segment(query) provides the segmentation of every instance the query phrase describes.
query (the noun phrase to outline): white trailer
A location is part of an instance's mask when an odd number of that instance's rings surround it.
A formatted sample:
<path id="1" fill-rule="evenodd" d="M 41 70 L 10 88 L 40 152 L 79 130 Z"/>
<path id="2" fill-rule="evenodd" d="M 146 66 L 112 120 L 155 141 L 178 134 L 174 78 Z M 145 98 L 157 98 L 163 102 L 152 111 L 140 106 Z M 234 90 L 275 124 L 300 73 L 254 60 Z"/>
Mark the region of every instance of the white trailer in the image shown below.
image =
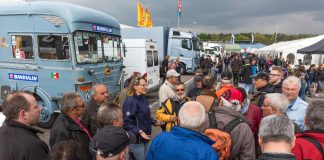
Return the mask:
<path id="1" fill-rule="evenodd" d="M 126 68 L 124 69 L 125 73 L 125 79 L 129 78 L 133 72 L 140 72 L 143 76 L 146 72 L 147 73 L 147 77 L 148 89 L 149 92 L 158 88 L 159 86 L 160 77 L 159 68 L 160 68 L 159 64 L 158 53 L 157 42 L 151 40 L 145 39 L 123 39 L 124 44 L 125 42 L 126 50 L 125 55 L 123 58 L 123 64 Z"/>

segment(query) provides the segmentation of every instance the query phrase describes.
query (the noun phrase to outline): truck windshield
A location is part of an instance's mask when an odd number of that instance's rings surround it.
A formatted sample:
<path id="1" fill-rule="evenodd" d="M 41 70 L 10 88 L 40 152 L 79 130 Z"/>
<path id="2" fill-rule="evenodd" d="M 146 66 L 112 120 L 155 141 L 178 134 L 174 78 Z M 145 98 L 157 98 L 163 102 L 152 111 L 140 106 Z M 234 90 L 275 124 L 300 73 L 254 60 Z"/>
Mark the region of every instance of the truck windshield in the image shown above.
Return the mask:
<path id="1" fill-rule="evenodd" d="M 192 39 L 193 43 L 193 50 L 196 51 L 200 51 L 200 47 L 199 40 L 195 39 Z"/>
<path id="2" fill-rule="evenodd" d="M 102 37 L 103 37 L 101 33 L 87 32 L 76 31 L 74 34 L 74 39 L 76 54 L 77 63 L 99 63 L 103 62 L 103 52 Z"/>
<path id="3" fill-rule="evenodd" d="M 121 42 L 120 37 L 116 36 L 108 35 L 103 35 L 103 40 L 104 52 L 105 60 L 108 61 L 121 61 Z"/>

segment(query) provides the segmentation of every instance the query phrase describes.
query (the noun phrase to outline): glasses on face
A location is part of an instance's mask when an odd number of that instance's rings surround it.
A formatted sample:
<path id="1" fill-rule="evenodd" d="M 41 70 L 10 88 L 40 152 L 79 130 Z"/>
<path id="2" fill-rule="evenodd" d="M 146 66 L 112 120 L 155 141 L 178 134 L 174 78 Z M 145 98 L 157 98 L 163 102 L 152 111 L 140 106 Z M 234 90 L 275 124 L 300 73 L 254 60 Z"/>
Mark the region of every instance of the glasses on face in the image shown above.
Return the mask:
<path id="1" fill-rule="evenodd" d="M 177 89 L 174 91 L 184 91 L 186 89 Z"/>
<path id="2" fill-rule="evenodd" d="M 143 87 L 147 87 L 147 84 L 138 84 L 138 85 Z"/>
<path id="3" fill-rule="evenodd" d="M 275 74 L 268 74 L 271 76 L 279 76 L 281 75 Z"/>
<path id="4" fill-rule="evenodd" d="M 84 108 L 84 104 L 83 104 L 79 106 L 74 107 L 77 109 L 82 108 Z"/>

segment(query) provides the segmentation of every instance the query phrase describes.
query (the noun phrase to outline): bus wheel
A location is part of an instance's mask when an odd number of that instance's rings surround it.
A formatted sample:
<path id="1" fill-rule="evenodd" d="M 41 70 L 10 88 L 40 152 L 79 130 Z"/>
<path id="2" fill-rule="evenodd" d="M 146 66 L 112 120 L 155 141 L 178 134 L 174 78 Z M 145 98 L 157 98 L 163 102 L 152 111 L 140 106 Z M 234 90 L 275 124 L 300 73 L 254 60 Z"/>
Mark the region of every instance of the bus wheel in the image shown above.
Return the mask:
<path id="1" fill-rule="evenodd" d="M 38 125 L 39 127 L 47 129 L 50 129 L 53 124 L 55 121 L 57 117 L 57 113 L 51 113 L 46 106 L 45 102 L 41 100 L 38 100 L 37 102 L 40 107 L 42 107 L 42 110 L 40 114 L 40 123 Z"/>
<path id="2" fill-rule="evenodd" d="M 186 73 L 186 67 L 184 63 L 180 63 L 181 71 L 180 69 L 180 74 L 183 75 Z"/>

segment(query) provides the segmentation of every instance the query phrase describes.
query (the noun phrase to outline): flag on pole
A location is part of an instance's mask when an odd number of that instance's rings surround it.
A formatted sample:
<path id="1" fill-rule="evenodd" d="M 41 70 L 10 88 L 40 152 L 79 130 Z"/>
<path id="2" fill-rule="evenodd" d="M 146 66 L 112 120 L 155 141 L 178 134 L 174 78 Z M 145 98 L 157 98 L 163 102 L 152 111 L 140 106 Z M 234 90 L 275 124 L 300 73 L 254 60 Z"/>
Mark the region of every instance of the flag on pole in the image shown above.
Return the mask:
<path id="1" fill-rule="evenodd" d="M 177 11 L 177 16 L 180 17 L 181 16 L 182 8 L 181 0 L 178 0 Z"/>
<path id="2" fill-rule="evenodd" d="M 138 24 L 136 25 L 141 26 L 145 26 L 144 11 L 139 1 L 138 0 L 137 16 Z"/>
<path id="3" fill-rule="evenodd" d="M 146 8 L 146 16 L 145 21 L 146 25 L 144 26 L 148 27 L 152 27 L 153 23 L 152 25 L 152 19 L 151 21 L 150 14 L 148 8 Z"/>
<path id="4" fill-rule="evenodd" d="M 251 36 L 251 44 L 253 44 L 254 40 L 254 36 L 252 31 Z"/>
<path id="5" fill-rule="evenodd" d="M 232 32 L 231 39 L 231 43 L 234 44 L 235 44 L 235 36 Z"/>

